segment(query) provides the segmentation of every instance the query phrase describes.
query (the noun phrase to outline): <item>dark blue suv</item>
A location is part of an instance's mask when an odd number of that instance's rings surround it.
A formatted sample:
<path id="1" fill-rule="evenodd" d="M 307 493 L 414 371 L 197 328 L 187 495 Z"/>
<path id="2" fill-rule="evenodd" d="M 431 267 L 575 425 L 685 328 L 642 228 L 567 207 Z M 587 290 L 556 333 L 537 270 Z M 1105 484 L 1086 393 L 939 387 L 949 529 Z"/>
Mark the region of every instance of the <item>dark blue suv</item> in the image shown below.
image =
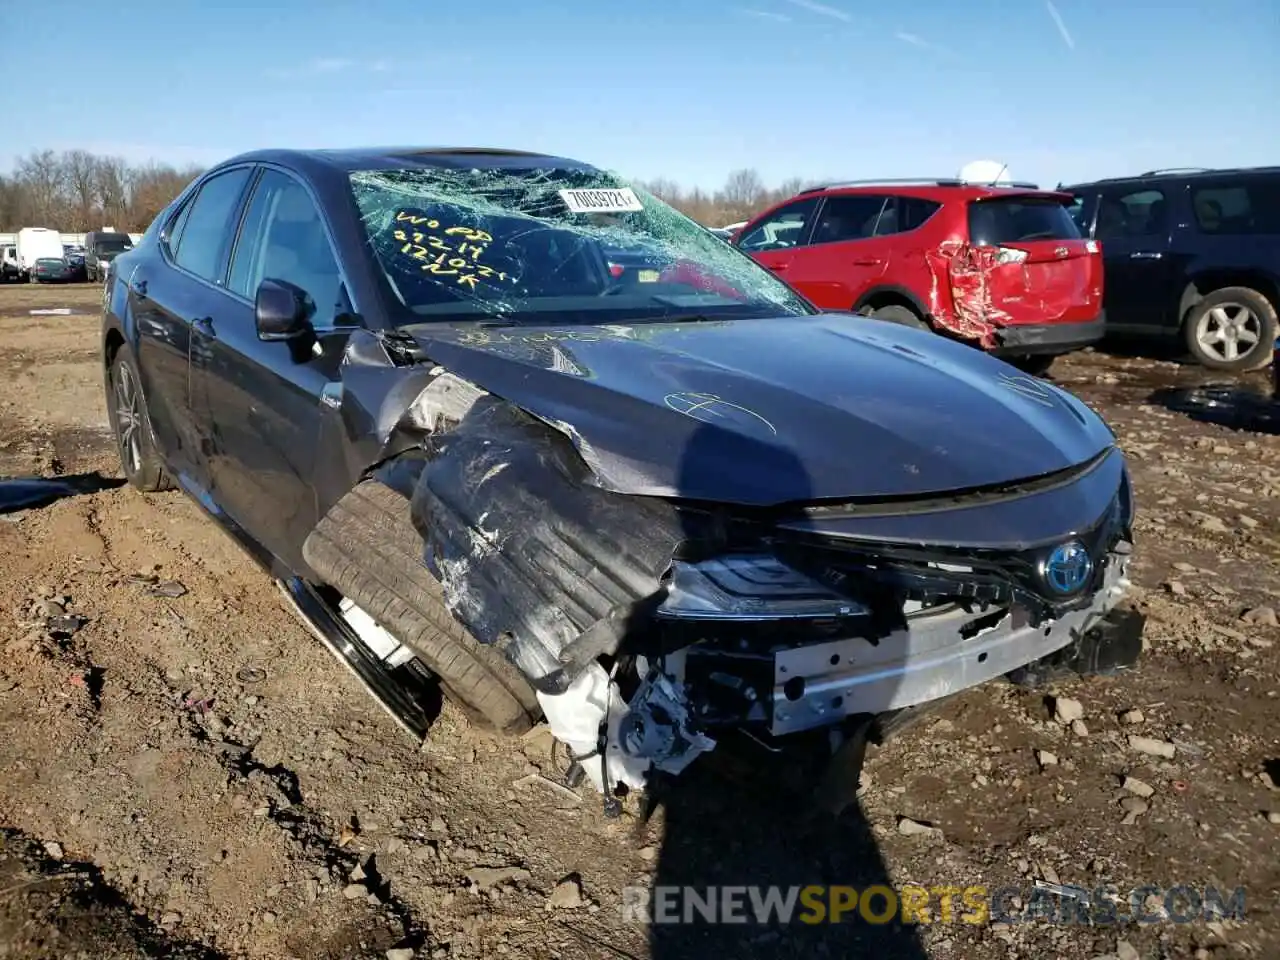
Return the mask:
<path id="1" fill-rule="evenodd" d="M 1104 305 L 1108 332 L 1130 336 L 1181 337 L 1192 356 L 1205 367 L 1230 371 L 1258 370 L 1271 362 L 1278 332 L 1277 312 L 1280 307 L 1280 167 L 1166 170 L 1063 187 L 1076 198 L 1071 212 L 1085 235 L 1101 242 L 1105 271 Z"/>

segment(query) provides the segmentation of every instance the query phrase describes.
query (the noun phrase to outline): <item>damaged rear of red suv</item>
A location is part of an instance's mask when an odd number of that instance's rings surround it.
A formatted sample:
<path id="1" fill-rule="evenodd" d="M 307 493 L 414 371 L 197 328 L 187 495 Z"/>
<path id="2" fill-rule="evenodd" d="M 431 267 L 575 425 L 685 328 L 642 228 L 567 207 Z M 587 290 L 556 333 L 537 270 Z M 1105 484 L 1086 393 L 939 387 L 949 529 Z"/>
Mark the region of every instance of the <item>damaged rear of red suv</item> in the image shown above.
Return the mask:
<path id="1" fill-rule="evenodd" d="M 1071 195 L 1041 190 L 1033 184 L 976 184 L 958 180 L 878 180 L 824 185 L 803 192 L 755 217 L 732 241 L 822 309 L 855 311 L 888 321 L 928 328 L 966 341 L 1030 369 L 1046 370 L 1053 357 L 1094 343 L 1103 336 L 1103 268 L 1099 243 L 1082 237 L 1068 211 Z"/>

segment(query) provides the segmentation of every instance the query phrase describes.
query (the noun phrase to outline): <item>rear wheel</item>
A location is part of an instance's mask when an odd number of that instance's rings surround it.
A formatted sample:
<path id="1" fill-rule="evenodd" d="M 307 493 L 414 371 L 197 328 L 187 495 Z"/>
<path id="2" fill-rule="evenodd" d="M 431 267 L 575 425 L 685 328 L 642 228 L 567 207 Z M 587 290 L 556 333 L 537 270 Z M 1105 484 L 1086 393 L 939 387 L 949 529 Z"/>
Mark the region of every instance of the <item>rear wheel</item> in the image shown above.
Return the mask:
<path id="1" fill-rule="evenodd" d="M 478 725 L 509 735 L 528 731 L 542 711 L 528 681 L 500 651 L 477 641 L 452 615 L 445 604 L 442 588 L 423 563 L 423 543 L 412 523 L 408 499 L 386 486 L 371 480 L 358 485 L 329 511 L 305 542 L 304 555 L 307 562 L 321 577 L 417 654 L 422 663 L 439 679 L 444 692 Z"/>
<path id="2" fill-rule="evenodd" d="M 1248 287 L 1229 287 L 1212 292 L 1192 308 L 1187 317 L 1184 329 L 1186 344 L 1193 357 L 1203 366 L 1213 369 L 1236 372 L 1259 369 L 1267 365 L 1272 355 L 1277 332 L 1277 315 L 1275 306 L 1261 293 Z"/>
<path id="3" fill-rule="evenodd" d="M 928 323 L 913 310 L 901 305 L 892 304 L 873 309 L 869 314 L 872 318 L 883 321 L 924 330 L 929 330 Z"/>
<path id="4" fill-rule="evenodd" d="M 136 365 L 127 346 L 121 345 L 113 358 L 107 377 L 107 407 L 123 472 L 129 483 L 142 492 L 158 492 L 172 487 L 157 449 L 152 431 L 148 409 Z"/>

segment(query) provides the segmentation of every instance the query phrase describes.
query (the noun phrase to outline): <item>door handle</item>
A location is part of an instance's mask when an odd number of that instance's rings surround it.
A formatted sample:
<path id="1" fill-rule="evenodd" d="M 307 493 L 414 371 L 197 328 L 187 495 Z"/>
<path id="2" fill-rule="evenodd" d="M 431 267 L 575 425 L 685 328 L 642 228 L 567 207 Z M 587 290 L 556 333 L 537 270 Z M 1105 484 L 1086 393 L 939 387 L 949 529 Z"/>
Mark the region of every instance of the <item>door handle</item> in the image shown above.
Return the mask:
<path id="1" fill-rule="evenodd" d="M 787 265 L 768 265 L 767 269 L 774 272 L 782 272 L 787 269 Z"/>
<path id="2" fill-rule="evenodd" d="M 880 266 L 883 262 L 881 259 L 867 258 L 857 259 L 853 260 L 853 265 L 860 266 Z"/>
<path id="3" fill-rule="evenodd" d="M 212 337 L 216 336 L 212 317 L 201 317 L 192 321 L 192 328 L 203 336 Z"/>
<path id="4" fill-rule="evenodd" d="M 1157 260 L 1162 259 L 1163 254 L 1159 252 L 1146 252 L 1139 251 L 1130 254 L 1130 259 L 1140 259 Z"/>

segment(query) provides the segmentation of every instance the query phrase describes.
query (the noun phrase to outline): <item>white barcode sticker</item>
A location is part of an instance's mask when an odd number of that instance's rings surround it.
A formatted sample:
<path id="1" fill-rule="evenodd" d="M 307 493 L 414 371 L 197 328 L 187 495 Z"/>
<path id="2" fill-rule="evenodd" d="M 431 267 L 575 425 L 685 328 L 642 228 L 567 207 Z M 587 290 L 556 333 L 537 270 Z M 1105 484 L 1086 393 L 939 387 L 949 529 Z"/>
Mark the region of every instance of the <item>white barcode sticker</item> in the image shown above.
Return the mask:
<path id="1" fill-rule="evenodd" d="M 608 188 L 606 189 L 561 189 L 559 193 L 572 213 L 594 213 L 639 212 L 644 208 L 631 188 Z"/>

